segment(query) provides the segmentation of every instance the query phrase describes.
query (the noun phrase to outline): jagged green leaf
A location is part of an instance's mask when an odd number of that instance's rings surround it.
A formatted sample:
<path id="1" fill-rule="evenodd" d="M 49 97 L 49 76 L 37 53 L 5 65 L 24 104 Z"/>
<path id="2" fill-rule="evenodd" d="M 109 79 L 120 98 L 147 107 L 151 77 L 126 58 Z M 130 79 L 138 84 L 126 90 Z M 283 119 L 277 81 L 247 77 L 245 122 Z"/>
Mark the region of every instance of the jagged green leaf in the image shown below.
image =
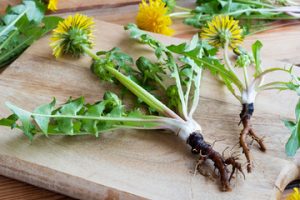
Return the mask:
<path id="1" fill-rule="evenodd" d="M 0 126 L 7 126 L 13 128 L 17 127 L 17 124 L 16 123 L 18 119 L 18 116 L 15 114 L 14 114 L 10 115 L 10 116 L 6 118 L 0 119 Z"/>
<path id="2" fill-rule="evenodd" d="M 293 128 L 292 133 L 285 147 L 286 153 L 289 156 L 294 156 L 299 148 L 300 146 L 300 128 L 299 124 L 297 125 Z"/>
<path id="3" fill-rule="evenodd" d="M 23 131 L 26 136 L 31 140 L 32 140 L 34 135 L 32 131 L 32 130 L 34 127 L 31 122 L 31 113 L 16 106 L 8 102 L 7 101 L 6 105 L 18 118 L 21 121 L 22 125 L 20 127 Z"/>
<path id="4" fill-rule="evenodd" d="M 52 102 L 49 104 L 42 105 L 40 106 L 34 110 L 34 113 L 38 114 L 51 115 L 55 106 L 56 102 L 55 97 Z M 50 117 L 36 116 L 34 118 L 37 124 L 41 130 L 42 130 L 45 135 L 48 135 L 48 126 L 50 121 Z"/>
<path id="5" fill-rule="evenodd" d="M 2 25 L 0 25 L 0 68 L 10 63 L 14 60 L 29 46 L 35 41 L 56 27 L 58 23 L 62 18 L 54 16 L 44 17 L 45 7 L 44 3 L 38 0 L 24 0 L 21 4 L 7 9 L 7 14 L 1 17 Z"/>
<path id="6" fill-rule="evenodd" d="M 80 98 L 73 100 L 71 100 L 67 103 L 62 106 L 56 114 L 58 115 L 67 116 L 76 116 L 77 114 L 81 109 L 83 107 L 84 99 L 85 98 L 81 97 Z M 74 123 L 72 118 L 62 118 L 57 120 L 58 121 L 58 125 L 60 132 L 61 130 L 63 134 L 64 133 L 72 135 L 74 134 Z"/>
<path id="7" fill-rule="evenodd" d="M 97 103 L 93 105 L 87 105 L 87 110 L 85 114 L 85 116 L 92 116 L 97 117 L 102 116 L 103 113 L 105 109 L 107 101 L 103 101 L 98 103 Z M 98 125 L 99 121 L 95 120 L 87 120 L 83 119 L 82 122 L 82 128 L 87 132 L 89 132 L 95 134 L 97 138 L 99 136 L 99 132 Z"/>
<path id="8" fill-rule="evenodd" d="M 8 108 L 14 113 L 6 118 L 0 119 L 0 126 L 4 126 L 21 129 L 27 137 L 29 137 L 32 141 L 34 134 L 53 135 L 85 135 L 90 134 L 98 137 L 101 132 L 119 129 L 125 126 L 127 128 L 141 128 L 145 129 L 158 127 L 162 124 L 166 124 L 166 120 L 161 122 L 161 117 L 149 115 L 143 113 L 135 110 L 131 111 L 127 111 L 117 95 L 111 92 L 106 92 L 104 95 L 102 100 L 93 104 L 86 104 L 83 97 L 75 99 L 70 99 L 64 104 L 58 107 L 55 107 L 55 98 L 51 103 L 39 106 L 32 112 L 27 111 L 10 103 L 7 103 Z"/>

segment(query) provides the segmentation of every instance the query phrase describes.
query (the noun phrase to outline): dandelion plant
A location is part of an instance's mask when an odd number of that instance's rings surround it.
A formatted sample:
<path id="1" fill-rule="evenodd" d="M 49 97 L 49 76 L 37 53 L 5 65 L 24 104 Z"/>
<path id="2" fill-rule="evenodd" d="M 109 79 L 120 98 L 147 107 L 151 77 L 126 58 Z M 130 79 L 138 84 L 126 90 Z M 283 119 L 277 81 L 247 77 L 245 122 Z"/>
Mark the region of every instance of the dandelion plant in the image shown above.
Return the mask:
<path id="1" fill-rule="evenodd" d="M 231 0 L 227 1 L 213 0 L 195 0 L 195 8 L 188 8 L 177 5 L 175 0 L 148 0 L 143 0 L 139 7 L 139 11 L 136 18 L 136 22 L 139 28 L 149 31 L 169 35 L 173 34 L 174 31 L 171 27 L 173 20 L 182 19 L 185 24 L 202 29 L 208 21 L 211 21 L 214 16 L 223 15 L 231 16 L 241 21 L 244 30 L 244 34 L 251 34 L 271 29 L 285 25 L 286 24 L 277 25 L 272 22 L 278 20 L 293 20 L 300 19 L 300 4 L 290 0 Z"/>
<path id="2" fill-rule="evenodd" d="M 196 0 L 196 6 L 194 9 L 184 8 L 177 6 L 178 12 L 174 12 L 170 14 L 170 18 L 183 18 L 185 24 L 193 26 L 197 28 L 202 28 L 209 21 L 215 16 L 220 15 L 225 15 L 233 17 L 238 20 L 242 21 L 242 25 L 245 34 L 249 34 L 271 29 L 277 26 L 271 23 L 277 20 L 294 20 L 300 18 L 300 10 L 299 3 L 294 1 L 286 0 L 232 0 L 228 1 L 210 0 Z"/>
<path id="3" fill-rule="evenodd" d="M 266 151 L 266 146 L 265 146 L 262 138 L 257 135 L 255 131 L 251 126 L 251 120 L 254 110 L 254 106 L 257 94 L 266 90 L 284 90 L 290 88 L 290 81 L 288 80 L 285 82 L 279 80 L 271 82 L 265 83 L 264 80 L 266 76 L 274 72 L 280 72 L 290 74 L 292 75 L 292 67 L 288 68 L 280 68 L 280 67 L 264 69 L 260 55 L 260 52 L 263 45 L 260 41 L 256 41 L 252 46 L 252 54 L 248 52 L 239 45 L 243 42 L 242 31 L 237 21 L 228 16 L 215 16 L 212 21 L 208 22 L 206 26 L 200 34 L 203 39 L 218 50 L 222 50 L 223 59 L 219 59 L 213 54 L 208 57 L 197 58 L 193 56 L 189 56 L 196 64 L 202 64 L 204 68 L 210 70 L 212 74 L 213 74 L 220 79 L 234 97 L 241 103 L 242 109 L 240 116 L 240 122 L 243 126 L 239 139 L 239 142 L 246 157 L 247 161 L 247 171 L 251 172 L 253 164 L 253 159 L 248 145 L 246 141 L 247 137 L 251 137 L 253 141 L 257 142 L 261 151 Z M 229 58 L 230 51 L 233 51 L 237 56 L 234 65 Z"/>
<path id="4" fill-rule="evenodd" d="M 67 17 L 53 32 L 51 45 L 53 49 L 53 54 L 58 57 L 68 54 L 78 57 L 86 54 L 92 58 L 91 70 L 100 80 L 112 83 L 122 87 L 134 95 L 133 99 L 138 103 L 136 108 L 127 109 L 118 96 L 111 92 L 106 92 L 102 100 L 93 104 L 85 103 L 83 97 L 76 99 L 70 99 L 63 105 L 57 107 L 54 99 L 50 104 L 41 105 L 31 113 L 10 103 L 6 103 L 7 107 L 14 113 L 10 116 L 0 121 L 0 125 L 21 129 L 31 140 L 37 134 L 52 135 L 84 135 L 88 134 L 97 136 L 101 133 L 113 130 L 123 129 L 168 130 L 173 132 L 187 144 L 192 149 L 192 153 L 199 155 L 202 161 L 210 159 L 219 173 L 222 191 L 230 191 L 230 180 L 236 169 L 243 173 L 240 165 L 234 157 L 225 158 L 213 149 L 212 145 L 204 140 L 201 127 L 193 118 L 199 103 L 200 86 L 203 64 L 193 60 L 201 59 L 207 57 L 212 48 L 206 43 L 201 43 L 196 35 L 190 43 L 185 43 L 178 45 L 165 46 L 153 37 L 137 28 L 133 23 L 125 27 L 130 33 L 131 37 L 143 44 L 152 48 L 157 59 L 153 60 L 146 57 L 140 57 L 135 62 L 131 56 L 116 48 L 106 51 L 100 51 L 96 53 L 91 49 L 93 45 L 92 38 L 92 29 L 94 22 L 87 16 L 77 14 Z M 229 173 L 228 166 L 232 167 L 233 172 Z"/>
<path id="5" fill-rule="evenodd" d="M 45 16 L 46 9 L 46 5 L 42 1 L 36 0 L 23 0 L 20 4 L 7 8 L 4 16 L 0 16 L 0 68 L 7 66 L 11 63 L 17 58 L 32 44 L 37 40 L 55 28 L 60 20 L 63 20 L 59 17 L 53 16 Z"/>

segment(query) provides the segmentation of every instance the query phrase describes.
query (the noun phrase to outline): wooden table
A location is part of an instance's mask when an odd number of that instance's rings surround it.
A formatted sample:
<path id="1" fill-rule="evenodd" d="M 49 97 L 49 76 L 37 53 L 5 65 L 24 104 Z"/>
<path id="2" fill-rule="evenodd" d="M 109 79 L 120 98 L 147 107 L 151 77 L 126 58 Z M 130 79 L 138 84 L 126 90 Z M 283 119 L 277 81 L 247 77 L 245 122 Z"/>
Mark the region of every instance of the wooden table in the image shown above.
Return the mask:
<path id="1" fill-rule="evenodd" d="M 127 0 L 108 1 L 104 0 L 94 1 L 86 1 L 86 4 L 82 3 L 79 5 L 74 4 L 73 0 L 66 0 L 59 5 L 63 9 L 57 12 L 60 14 L 64 13 L 71 11 L 75 11 L 79 8 L 83 13 L 94 16 L 96 19 L 100 19 L 106 21 L 122 25 L 129 22 L 133 22 L 138 9 L 137 0 L 133 0 L 125 1 Z M 0 176 L 0 199 L 45 199 L 49 200 L 60 199 L 71 199 L 71 198 L 58 194 L 42 189 L 33 186 Z M 176 31 L 176 37 L 189 38 L 196 33 L 196 30 L 190 27 L 184 25 L 179 21 L 175 21 L 173 26 Z M 179 4 L 189 6 L 193 4 L 193 0 L 185 1 L 181 0 Z M 13 3 L 10 1 L 2 1 L 0 12 L 3 8 L 3 4 L 8 2 Z M 288 191 L 283 195 L 283 199 L 284 199 L 290 191 Z M 95 6 L 95 4 L 91 4 L 91 2 L 95 2 L 99 6 Z M 15 0 L 14 3 L 19 1 Z"/>

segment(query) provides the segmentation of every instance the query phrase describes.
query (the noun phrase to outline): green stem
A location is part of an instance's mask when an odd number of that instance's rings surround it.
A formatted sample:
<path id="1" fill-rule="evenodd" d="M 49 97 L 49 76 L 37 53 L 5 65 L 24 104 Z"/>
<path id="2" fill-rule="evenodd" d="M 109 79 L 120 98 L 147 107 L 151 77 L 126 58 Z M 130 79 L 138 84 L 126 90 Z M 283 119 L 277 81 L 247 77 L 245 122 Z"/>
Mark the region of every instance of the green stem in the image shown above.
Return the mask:
<path id="1" fill-rule="evenodd" d="M 194 74 L 193 76 L 195 70 L 193 65 L 191 65 L 192 71 L 193 72 L 191 76 L 190 78 L 189 76 L 189 82 L 187 83 L 185 97 L 186 108 L 188 109 L 188 108 L 189 104 L 188 106 L 189 100 L 190 92 L 193 80 L 194 80 L 194 76 L 193 78 Z"/>
<path id="2" fill-rule="evenodd" d="M 128 78 L 117 70 L 111 67 L 107 66 L 106 69 L 108 71 L 122 84 L 134 94 L 141 99 L 148 105 L 160 113 L 166 116 L 168 116 L 175 119 L 182 120 L 182 118 L 180 117 L 173 111 L 157 99 L 151 94 L 133 81 Z M 88 48 L 84 48 L 85 51 L 89 56 L 95 60 L 100 60 L 100 59 L 96 54 L 92 52 L 92 50 Z"/>
<path id="3" fill-rule="evenodd" d="M 164 84 L 160 79 L 159 77 L 155 75 L 154 78 L 155 80 L 160 86 L 161 87 L 165 90 L 167 90 L 167 88 Z"/>
<path id="4" fill-rule="evenodd" d="M 248 72 L 246 67 L 243 67 L 244 78 L 245 82 L 246 89 L 248 90 L 248 85 L 249 81 Z"/>
<path id="5" fill-rule="evenodd" d="M 229 70 L 233 72 L 234 74 L 235 72 L 235 71 L 233 67 L 229 58 L 228 51 L 229 53 L 229 42 L 227 39 L 224 47 L 224 59 L 225 63 Z"/>
<path id="6" fill-rule="evenodd" d="M 198 106 L 200 98 L 200 88 L 202 73 L 202 68 L 199 68 L 195 70 L 197 74 L 195 81 L 195 89 L 192 105 L 189 113 L 189 117 L 192 118 L 193 114 L 195 113 L 196 109 Z"/>
<path id="7" fill-rule="evenodd" d="M 73 115 L 49 115 L 45 114 L 31 113 L 27 111 L 23 110 L 24 111 L 30 113 L 31 116 L 35 117 L 39 117 L 56 118 L 54 119 L 63 118 L 71 119 L 88 120 L 104 121 L 119 122 L 139 122 L 162 123 L 168 123 L 168 121 L 171 121 L 176 119 L 172 119 L 163 117 L 152 116 L 148 118 L 140 118 L 122 117 L 95 117 L 91 116 Z M 9 107 L 9 103 L 5 104 Z"/>
<path id="8" fill-rule="evenodd" d="M 91 135 L 95 135 L 94 133 L 86 132 L 80 132 L 78 133 L 73 133 L 72 137 L 73 136 L 82 136 Z M 47 133 L 47 135 L 52 137 L 57 136 L 70 136 L 70 134 L 60 133 Z M 102 130 L 98 131 L 98 135 L 100 133 L 110 132 L 111 131 L 115 131 L 119 129 L 120 128 L 109 128 L 111 129 Z M 43 132 L 38 132 L 38 134 L 43 134 Z M 96 137 L 98 137 L 97 134 Z"/>
<path id="9" fill-rule="evenodd" d="M 224 71 L 220 71 L 218 66 L 216 66 L 208 62 L 203 59 L 197 58 L 192 58 L 196 63 L 200 64 L 200 63 L 210 68 L 214 71 L 218 71 L 221 74 L 225 76 L 231 80 L 236 86 L 240 91 L 242 91 L 244 87 L 241 81 L 233 74 L 229 71 L 228 70 Z"/>
<path id="10" fill-rule="evenodd" d="M 266 70 L 265 70 L 259 74 L 255 76 L 255 78 L 252 82 L 251 84 L 252 86 L 257 85 L 257 87 L 261 87 L 261 86 L 263 83 L 264 76 L 269 73 L 275 72 L 277 71 L 281 71 L 286 72 L 290 74 L 291 73 L 290 70 L 287 70 L 283 68 L 270 68 Z"/>
<path id="11" fill-rule="evenodd" d="M 229 53 L 229 42 L 227 39 L 224 47 L 224 57 L 225 65 L 226 65 L 228 69 L 231 74 L 231 76 L 233 76 L 239 81 L 242 86 L 243 87 L 239 90 L 241 91 L 245 88 L 244 87 L 242 83 L 239 79 L 238 76 L 235 71 L 233 66 L 232 66 L 231 62 L 229 58 L 228 51 Z"/>
<path id="12" fill-rule="evenodd" d="M 298 17 L 296 17 L 288 15 L 284 14 L 286 15 L 273 16 L 259 15 L 244 15 L 237 17 L 240 19 L 247 20 L 245 19 L 256 20 L 254 19 L 261 20 L 287 20 L 298 19 Z M 278 15 L 278 13 L 275 14 Z"/>
<path id="13" fill-rule="evenodd" d="M 193 10 L 191 9 L 180 6 L 176 5 L 175 8 L 181 10 L 190 12 Z"/>
<path id="14" fill-rule="evenodd" d="M 186 105 L 187 105 L 185 101 L 184 94 L 181 82 L 179 73 L 178 66 L 175 61 L 174 58 L 171 53 L 167 52 L 166 53 L 166 54 L 169 60 L 169 62 L 172 67 L 174 75 L 177 88 L 179 96 L 182 106 L 182 113 L 184 118 L 187 119 L 187 109 Z"/>
<path id="15" fill-rule="evenodd" d="M 117 129 L 130 129 L 145 130 L 159 130 L 166 129 L 170 129 L 174 128 L 172 126 L 174 125 L 170 125 L 162 124 L 160 125 L 148 127 L 137 126 L 121 125 L 115 125 L 114 127 Z"/>
<path id="16" fill-rule="evenodd" d="M 9 34 L 11 35 L 7 38 L 5 40 L 0 46 L 0 50 L 2 50 L 2 48 L 8 44 L 12 37 L 13 38 L 16 34 L 17 33 L 19 32 L 16 30 L 14 30 L 12 34 Z"/>
<path id="17" fill-rule="evenodd" d="M 11 50 L 6 52 L 5 53 L 5 54 L 0 56 L 0 63 L 4 62 L 7 59 L 11 57 L 12 57 L 13 52 L 16 52 L 21 51 L 26 48 L 27 48 L 29 43 L 33 41 L 30 41 L 34 39 L 34 36 L 30 36 L 30 37 L 26 39 L 26 40 L 19 44 Z"/>
<path id="18" fill-rule="evenodd" d="M 260 90 L 258 91 L 269 90 L 287 90 L 288 88 L 287 87 L 283 87 L 277 86 L 278 87 L 275 86 L 273 87 L 269 87 L 262 89 L 264 90 Z"/>
<path id="19" fill-rule="evenodd" d="M 225 13 L 228 15 L 234 15 L 243 14 L 247 12 L 256 13 L 262 13 L 264 12 L 269 14 L 270 15 L 278 15 L 280 13 L 290 12 L 293 13 L 299 12 L 300 9 L 296 9 L 288 10 L 289 7 L 279 7 L 275 8 L 264 8 L 254 9 L 250 8 L 242 10 L 238 10 L 233 12 Z M 293 17 L 295 19 L 299 17 Z M 249 16 L 251 16 L 250 14 Z"/>
<path id="20" fill-rule="evenodd" d="M 299 24 L 299 21 L 295 21 L 297 22 L 287 23 L 286 23 L 279 25 L 271 25 L 275 22 L 267 24 L 263 24 L 263 25 L 257 27 L 265 27 L 260 29 L 256 28 L 254 29 L 259 29 L 255 31 L 251 31 L 248 35 L 248 36 L 263 32 L 265 31 L 272 30 L 284 27 L 286 26 L 297 25 Z"/>
<path id="21" fill-rule="evenodd" d="M 250 0 L 252 1 L 246 0 L 235 0 L 236 2 L 248 4 L 253 5 L 266 7 L 270 8 L 274 8 L 274 6 L 269 4 L 264 3 L 257 1 Z"/>
<path id="22" fill-rule="evenodd" d="M 258 79 L 263 76 L 269 73 L 277 71 L 283 71 L 289 73 L 290 73 L 290 71 L 282 68 L 270 68 L 266 70 L 265 70 L 256 76 L 255 79 Z"/>
<path id="23" fill-rule="evenodd" d="M 175 12 L 168 15 L 172 18 L 183 18 L 193 16 L 190 12 Z"/>
<path id="24" fill-rule="evenodd" d="M 287 83 L 286 82 L 278 81 L 274 81 L 276 82 L 271 82 L 260 86 L 258 89 L 260 91 L 262 91 L 266 89 L 271 86 L 274 87 L 275 86 L 279 87 L 283 87 L 286 86 Z"/>

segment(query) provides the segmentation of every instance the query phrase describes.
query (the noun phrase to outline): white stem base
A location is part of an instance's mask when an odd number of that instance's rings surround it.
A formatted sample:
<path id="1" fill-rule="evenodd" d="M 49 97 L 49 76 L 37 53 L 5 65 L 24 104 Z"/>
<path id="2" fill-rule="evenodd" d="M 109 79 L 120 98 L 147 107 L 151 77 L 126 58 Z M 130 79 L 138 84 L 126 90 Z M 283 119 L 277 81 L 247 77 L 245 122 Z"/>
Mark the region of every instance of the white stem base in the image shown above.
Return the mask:
<path id="1" fill-rule="evenodd" d="M 249 89 L 243 91 L 242 94 L 242 104 L 247 104 L 254 103 L 257 93 L 253 87 L 252 87 L 248 88 Z"/>
<path id="2" fill-rule="evenodd" d="M 180 138 L 185 142 L 186 142 L 190 135 L 191 134 L 196 131 L 202 132 L 200 131 L 202 131 L 201 127 L 195 120 L 191 119 L 187 121 L 186 120 L 185 126 L 181 127 L 178 131 L 178 133 L 177 133 Z"/>

